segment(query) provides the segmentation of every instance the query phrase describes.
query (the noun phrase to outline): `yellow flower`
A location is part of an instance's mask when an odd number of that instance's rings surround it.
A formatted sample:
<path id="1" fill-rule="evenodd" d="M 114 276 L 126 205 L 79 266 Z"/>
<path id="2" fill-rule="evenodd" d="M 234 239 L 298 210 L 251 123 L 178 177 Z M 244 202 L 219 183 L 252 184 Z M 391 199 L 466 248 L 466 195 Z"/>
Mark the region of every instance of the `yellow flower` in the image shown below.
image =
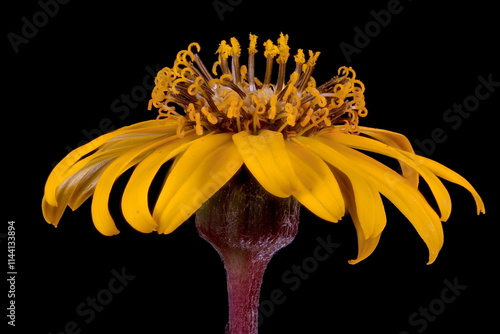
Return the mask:
<path id="1" fill-rule="evenodd" d="M 294 197 L 313 213 L 327 221 L 336 222 L 348 213 L 352 216 L 358 235 L 358 257 L 350 263 L 359 262 L 372 253 L 386 224 L 386 217 L 381 195 L 387 198 L 408 218 L 429 249 L 429 264 L 434 261 L 443 243 L 442 221 L 447 221 L 451 211 L 450 197 L 440 178 L 459 184 L 472 194 L 479 213 L 484 211 L 484 203 L 468 181 L 443 165 L 414 153 L 408 139 L 400 134 L 384 130 L 360 126 L 359 118 L 367 115 L 364 97 L 364 86 L 350 67 L 340 67 L 338 75 L 318 86 L 312 75 L 319 53 L 309 51 L 307 60 L 302 49 L 294 56 L 295 70 L 286 78 L 285 71 L 289 56 L 288 36 L 281 34 L 276 46 L 271 40 L 264 42 L 266 68 L 263 82 L 255 76 L 255 55 L 257 51 L 257 36 L 251 35 L 248 50 L 248 66 L 240 65 L 241 46 L 235 38 L 220 43 L 217 59 L 210 72 L 199 57 L 200 46 L 196 43 L 179 52 L 173 66 L 162 69 L 157 75 L 150 105 L 159 109 L 158 118 L 118 129 L 74 150 L 55 167 L 47 180 L 42 206 L 45 219 L 56 227 L 67 205 L 74 210 L 92 195 L 92 217 L 97 229 L 106 236 L 119 233 L 108 210 L 108 201 L 113 184 L 121 174 L 135 166 L 122 196 L 122 211 L 127 222 L 140 232 L 170 233 L 191 216 L 241 169 L 246 168 L 268 193 L 281 198 Z M 148 201 L 149 189 L 160 168 L 169 161 L 171 166 L 152 210 Z M 361 152 L 373 152 L 398 160 L 401 167 L 401 174 Z M 437 203 L 438 213 L 433 209 L 418 189 L 418 182 L 420 177 L 428 184 Z M 274 62 L 278 65 L 277 82 L 271 84 Z"/>

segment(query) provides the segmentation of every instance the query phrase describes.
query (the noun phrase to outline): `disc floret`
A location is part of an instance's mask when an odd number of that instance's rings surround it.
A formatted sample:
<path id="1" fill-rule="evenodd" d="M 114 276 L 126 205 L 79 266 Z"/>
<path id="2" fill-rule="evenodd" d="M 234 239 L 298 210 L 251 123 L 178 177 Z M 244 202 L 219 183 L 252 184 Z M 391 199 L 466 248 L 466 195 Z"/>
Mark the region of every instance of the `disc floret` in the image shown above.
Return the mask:
<path id="1" fill-rule="evenodd" d="M 229 43 L 222 41 L 217 49 L 218 59 L 209 71 L 199 56 L 200 47 L 199 43 L 191 43 L 187 49 L 179 52 L 172 68 L 166 66 L 157 75 L 150 105 L 159 109 L 158 119 L 175 119 L 178 124 L 177 135 L 182 137 L 187 130 L 194 128 L 197 134 L 201 136 L 209 132 L 236 132 L 247 131 L 254 134 L 263 129 L 280 132 L 287 138 L 313 135 L 323 128 L 334 127 L 339 131 L 354 134 L 359 132 L 358 126 L 359 118 L 367 115 L 364 97 L 364 86 L 351 67 L 340 67 L 336 76 L 321 85 L 317 86 L 312 74 L 320 52 L 309 51 L 307 61 L 303 50 L 299 49 L 294 57 L 295 69 L 286 79 L 286 67 L 290 54 L 288 43 L 288 35 L 281 34 L 276 45 L 269 39 L 264 44 L 264 56 L 266 60 L 266 67 L 263 82 L 255 76 L 255 56 L 257 52 L 257 36 L 250 34 L 250 41 L 248 49 L 248 65 L 240 65 L 242 50 L 237 38 L 231 38 Z M 278 63 L 278 72 L 276 84 L 272 83 L 273 64 Z"/>

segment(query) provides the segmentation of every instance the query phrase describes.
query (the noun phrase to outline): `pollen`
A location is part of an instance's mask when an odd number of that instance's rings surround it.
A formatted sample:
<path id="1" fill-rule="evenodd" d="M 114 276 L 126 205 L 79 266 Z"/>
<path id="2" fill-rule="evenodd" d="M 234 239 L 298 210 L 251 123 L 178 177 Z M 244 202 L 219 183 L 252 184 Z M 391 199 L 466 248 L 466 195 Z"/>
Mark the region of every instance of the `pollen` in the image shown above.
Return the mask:
<path id="1" fill-rule="evenodd" d="M 218 133 L 248 131 L 255 134 L 262 129 L 280 132 L 288 139 L 297 135 L 312 136 L 322 129 L 332 127 L 341 132 L 353 134 L 359 133 L 359 118 L 367 116 L 367 111 L 364 96 L 365 87 L 351 67 L 340 67 L 336 75 L 326 82 L 318 86 L 312 75 L 321 52 L 308 51 L 307 54 L 299 48 L 294 56 L 295 68 L 287 77 L 286 66 L 290 57 L 289 36 L 282 33 L 276 42 L 269 40 L 263 43 L 264 48 L 263 55 L 265 59 L 264 80 L 259 80 L 256 76 L 255 58 L 257 54 L 258 39 L 256 35 L 250 34 L 247 52 L 248 61 L 246 66 L 241 64 L 242 48 L 238 40 L 234 37 L 228 42 L 222 40 L 216 52 L 218 58 L 211 67 L 211 73 L 201 60 L 199 53 L 202 47 L 197 43 L 191 43 L 187 49 L 179 52 L 172 67 L 166 67 L 160 70 L 155 80 L 155 85 L 149 107 L 158 108 L 158 119 L 169 119 L 176 120 L 178 125 L 177 134 L 180 137 L 190 130 L 201 136 L 212 132 Z M 277 80 L 272 82 L 274 62 L 278 66 Z"/>

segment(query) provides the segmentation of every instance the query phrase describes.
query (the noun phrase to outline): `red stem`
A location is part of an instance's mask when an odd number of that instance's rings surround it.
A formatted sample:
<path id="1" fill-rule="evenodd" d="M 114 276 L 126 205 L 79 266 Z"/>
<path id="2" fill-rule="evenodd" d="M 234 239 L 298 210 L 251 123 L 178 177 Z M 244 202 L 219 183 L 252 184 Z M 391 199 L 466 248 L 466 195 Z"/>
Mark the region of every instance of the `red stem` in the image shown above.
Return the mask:
<path id="1" fill-rule="evenodd" d="M 268 263 L 276 252 L 290 243 L 296 236 L 298 229 L 300 205 L 294 198 L 278 198 L 268 193 L 262 188 L 258 182 L 246 173 L 242 172 L 225 185 L 200 208 L 196 215 L 196 226 L 199 234 L 215 248 L 223 260 L 226 271 L 229 305 L 229 322 L 226 328 L 226 334 L 258 334 L 258 311 L 260 290 L 264 273 Z"/>
<path id="2" fill-rule="evenodd" d="M 228 289 L 229 309 L 229 322 L 225 333 L 232 334 L 258 334 L 258 311 L 260 291 L 264 273 L 270 258 L 263 258 L 259 256 L 259 252 L 247 251 L 231 251 L 225 253 L 224 260 L 226 271 Z"/>

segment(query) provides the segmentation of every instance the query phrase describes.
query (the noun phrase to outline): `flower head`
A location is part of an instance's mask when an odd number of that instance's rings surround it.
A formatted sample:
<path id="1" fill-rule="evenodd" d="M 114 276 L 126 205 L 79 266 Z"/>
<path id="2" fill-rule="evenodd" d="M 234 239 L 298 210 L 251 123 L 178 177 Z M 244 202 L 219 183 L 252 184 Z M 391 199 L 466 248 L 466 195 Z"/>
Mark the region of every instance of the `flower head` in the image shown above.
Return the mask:
<path id="1" fill-rule="evenodd" d="M 255 76 L 255 58 L 258 51 L 257 36 L 251 34 L 248 50 L 248 65 L 241 65 L 242 47 L 236 38 L 221 42 L 217 50 L 218 58 L 209 71 L 200 58 L 201 45 L 194 43 L 178 53 L 172 67 L 165 67 L 157 75 L 150 105 L 159 109 L 157 119 L 139 123 L 108 133 L 73 151 L 56 166 L 47 180 L 42 207 L 47 222 L 57 225 L 67 205 L 75 209 L 92 196 L 92 215 L 96 228 L 106 236 L 119 233 L 107 208 L 110 191 L 117 178 L 127 170 L 135 167 L 124 191 L 122 199 L 122 211 L 128 223 L 140 232 L 171 233 L 194 213 L 241 169 L 245 167 L 268 193 L 281 198 L 294 197 L 304 206 L 324 220 L 336 222 L 347 213 L 351 214 L 358 236 L 358 257 L 350 263 L 360 262 L 374 251 L 387 221 L 381 194 L 394 204 L 408 219 L 429 248 L 429 263 L 434 261 L 443 243 L 442 221 L 446 221 L 451 214 L 451 198 L 439 177 L 460 185 L 472 193 L 478 212 L 484 212 L 484 204 L 470 183 L 456 173 L 436 162 L 415 154 L 408 139 L 400 134 L 384 130 L 360 126 L 359 119 L 367 115 L 364 96 L 365 87 L 351 67 L 341 67 L 335 77 L 318 86 L 312 75 L 320 52 L 298 50 L 294 56 L 295 68 L 287 77 L 286 66 L 290 59 L 288 36 L 281 34 L 276 44 L 269 40 L 263 43 L 266 65 L 263 81 Z M 170 168 L 153 208 L 148 201 L 150 186 L 161 167 L 171 161 Z M 361 151 L 373 152 L 396 159 L 402 168 L 400 174 Z M 429 185 L 438 207 L 437 213 L 417 188 L 420 176 Z M 278 66 L 277 81 L 272 80 L 274 63 Z"/>

